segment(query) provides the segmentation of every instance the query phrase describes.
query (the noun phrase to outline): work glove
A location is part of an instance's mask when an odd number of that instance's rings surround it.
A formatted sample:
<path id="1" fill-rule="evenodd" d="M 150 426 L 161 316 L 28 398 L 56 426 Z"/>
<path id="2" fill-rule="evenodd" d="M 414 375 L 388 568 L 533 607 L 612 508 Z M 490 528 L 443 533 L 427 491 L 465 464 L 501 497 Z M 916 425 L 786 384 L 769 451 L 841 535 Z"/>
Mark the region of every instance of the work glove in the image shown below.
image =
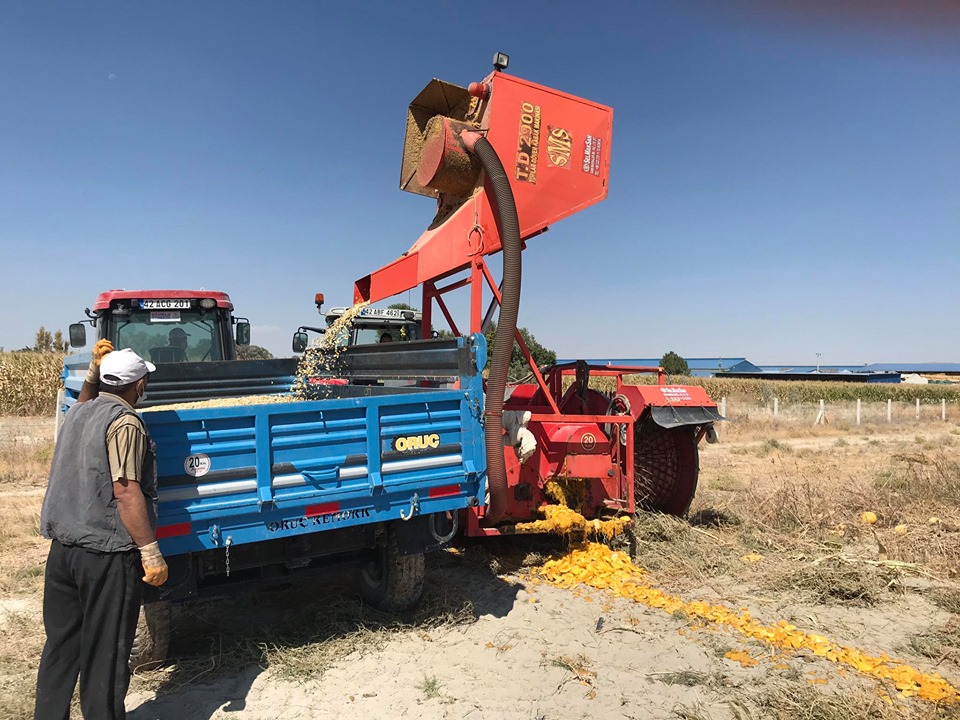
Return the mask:
<path id="1" fill-rule="evenodd" d="M 533 433 L 524 427 L 518 430 L 518 441 L 514 447 L 520 463 L 523 463 L 533 455 L 537 448 L 537 443 Z"/>
<path id="2" fill-rule="evenodd" d="M 93 356 L 89 366 L 87 374 L 84 381 L 94 385 L 99 384 L 99 367 L 102 360 L 105 355 L 113 351 L 113 346 L 110 340 L 102 339 L 95 344 L 93 350 Z"/>
<path id="3" fill-rule="evenodd" d="M 528 411 L 502 411 L 502 423 L 506 433 L 507 442 L 513 447 L 521 463 L 525 462 L 535 451 L 537 446 L 535 436 L 526 428 L 532 414 Z"/>
<path id="4" fill-rule="evenodd" d="M 141 560 L 145 575 L 142 579 L 145 583 L 154 586 L 160 586 L 164 584 L 168 577 L 168 567 L 159 549 L 157 541 L 139 548 L 141 556 Z"/>

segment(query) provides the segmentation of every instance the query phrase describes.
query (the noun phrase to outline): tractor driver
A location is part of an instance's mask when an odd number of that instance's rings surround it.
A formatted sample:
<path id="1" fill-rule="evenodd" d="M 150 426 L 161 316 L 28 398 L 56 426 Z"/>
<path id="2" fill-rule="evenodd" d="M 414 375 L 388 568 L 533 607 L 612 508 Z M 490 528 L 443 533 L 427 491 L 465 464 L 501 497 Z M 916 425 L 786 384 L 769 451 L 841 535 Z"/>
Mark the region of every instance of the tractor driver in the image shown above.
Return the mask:
<path id="1" fill-rule="evenodd" d="M 392 334 L 389 332 L 385 332 L 380 336 L 379 343 L 389 343 L 393 342 Z"/>
<path id="2" fill-rule="evenodd" d="M 182 328 L 176 327 L 171 330 L 168 336 L 168 343 L 169 347 L 179 349 L 183 356 L 183 360 L 186 360 L 186 352 L 188 345 L 188 335 Z"/>
<path id="3" fill-rule="evenodd" d="M 175 327 L 168 333 L 168 345 L 150 349 L 151 360 L 155 363 L 178 363 L 187 362 L 188 335 L 181 327 Z"/>

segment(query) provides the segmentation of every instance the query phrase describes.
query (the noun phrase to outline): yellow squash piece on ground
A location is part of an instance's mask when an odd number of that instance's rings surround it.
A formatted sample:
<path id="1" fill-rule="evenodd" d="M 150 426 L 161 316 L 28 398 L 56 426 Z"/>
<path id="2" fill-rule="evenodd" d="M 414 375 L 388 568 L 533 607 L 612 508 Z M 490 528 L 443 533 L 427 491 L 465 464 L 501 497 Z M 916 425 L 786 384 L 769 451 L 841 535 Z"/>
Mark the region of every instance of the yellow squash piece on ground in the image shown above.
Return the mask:
<path id="1" fill-rule="evenodd" d="M 604 590 L 652 608 L 659 608 L 670 614 L 681 612 L 687 617 L 737 632 L 743 636 L 786 652 L 795 653 L 803 651 L 836 664 L 854 669 L 866 676 L 891 682 L 903 697 L 915 697 L 932 702 L 952 705 L 960 703 L 960 691 L 938 673 L 924 673 L 883 653 L 873 656 L 857 649 L 839 644 L 823 636 L 804 632 L 783 620 L 771 625 L 764 625 L 752 618 L 747 610 L 737 611 L 724 606 L 698 601 L 689 602 L 648 585 L 645 571 L 633 564 L 627 553 L 614 551 L 605 545 L 587 542 L 564 556 L 547 562 L 535 572 L 552 584 L 566 589 L 585 585 Z M 741 655 L 732 659 L 742 663 Z"/>
<path id="2" fill-rule="evenodd" d="M 871 525 L 876 524 L 877 520 L 877 517 L 875 513 L 871 511 L 866 511 L 861 514 L 861 519 L 863 523 Z"/>

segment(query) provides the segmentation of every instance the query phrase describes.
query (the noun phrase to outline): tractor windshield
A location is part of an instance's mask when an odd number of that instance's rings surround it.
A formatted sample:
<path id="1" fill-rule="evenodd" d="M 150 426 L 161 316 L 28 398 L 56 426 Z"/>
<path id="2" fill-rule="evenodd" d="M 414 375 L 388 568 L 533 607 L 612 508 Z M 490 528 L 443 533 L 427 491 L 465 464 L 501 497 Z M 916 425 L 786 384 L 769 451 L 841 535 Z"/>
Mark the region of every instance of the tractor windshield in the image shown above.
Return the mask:
<path id="1" fill-rule="evenodd" d="M 365 345 L 394 342 L 402 342 L 411 340 L 420 339 L 420 327 L 415 323 L 391 323 L 371 322 L 365 318 L 359 320 L 355 320 L 352 326 L 340 329 L 335 339 L 327 339 L 324 343 L 332 346 Z M 332 325 L 332 321 L 328 321 L 328 325 Z"/>
<path id="2" fill-rule="evenodd" d="M 223 350 L 218 326 L 220 311 L 179 310 L 173 313 L 159 313 L 155 311 L 132 310 L 127 314 L 114 314 L 110 319 L 110 330 L 108 337 L 116 348 L 131 348 L 138 354 L 154 363 L 168 363 L 210 361 L 219 361 L 223 359 Z M 169 319 L 157 317 L 161 315 L 170 315 Z"/>
<path id="3" fill-rule="evenodd" d="M 339 347 L 402 342 L 421 339 L 422 334 L 421 327 L 422 316 L 419 311 L 405 308 L 374 308 L 366 307 L 348 322 L 341 321 L 347 308 L 336 308 L 326 314 L 327 333 L 322 344 L 328 347 Z"/>

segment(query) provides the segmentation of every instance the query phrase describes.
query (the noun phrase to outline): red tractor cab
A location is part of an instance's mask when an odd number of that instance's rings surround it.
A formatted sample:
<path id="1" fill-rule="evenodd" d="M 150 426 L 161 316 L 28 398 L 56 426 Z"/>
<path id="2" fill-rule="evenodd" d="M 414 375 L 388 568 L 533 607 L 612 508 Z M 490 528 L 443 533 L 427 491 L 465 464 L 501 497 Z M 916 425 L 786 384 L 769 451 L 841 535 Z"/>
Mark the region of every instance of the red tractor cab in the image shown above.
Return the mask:
<path id="1" fill-rule="evenodd" d="M 112 290 L 98 294 L 93 310 L 86 308 L 88 320 L 70 325 L 70 343 L 73 348 L 84 348 L 87 342 L 85 323 L 94 327 L 96 340 L 107 339 L 117 348 L 131 348 L 142 357 L 156 364 L 237 360 L 237 346 L 250 344 L 250 325 L 247 319 L 233 317 L 234 306 L 227 293 L 202 290 Z"/>

